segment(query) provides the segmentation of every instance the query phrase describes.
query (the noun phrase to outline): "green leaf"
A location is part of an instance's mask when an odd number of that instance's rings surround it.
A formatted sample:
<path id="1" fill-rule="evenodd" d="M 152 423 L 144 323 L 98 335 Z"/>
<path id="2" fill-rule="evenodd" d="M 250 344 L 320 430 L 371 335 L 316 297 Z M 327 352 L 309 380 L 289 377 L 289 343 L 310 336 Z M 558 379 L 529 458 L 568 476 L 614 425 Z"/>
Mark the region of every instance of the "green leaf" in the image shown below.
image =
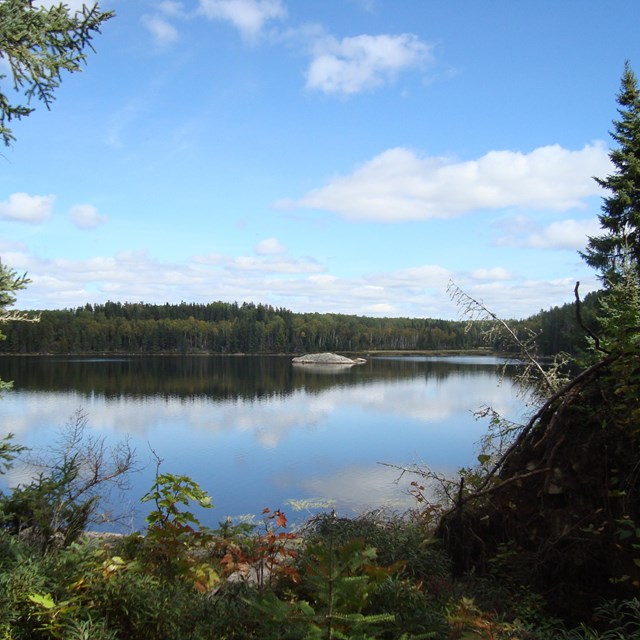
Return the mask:
<path id="1" fill-rule="evenodd" d="M 44 595 L 36 594 L 30 594 L 28 597 L 32 602 L 39 605 L 48 610 L 55 608 L 56 604 L 51 595 L 49 594 Z"/>

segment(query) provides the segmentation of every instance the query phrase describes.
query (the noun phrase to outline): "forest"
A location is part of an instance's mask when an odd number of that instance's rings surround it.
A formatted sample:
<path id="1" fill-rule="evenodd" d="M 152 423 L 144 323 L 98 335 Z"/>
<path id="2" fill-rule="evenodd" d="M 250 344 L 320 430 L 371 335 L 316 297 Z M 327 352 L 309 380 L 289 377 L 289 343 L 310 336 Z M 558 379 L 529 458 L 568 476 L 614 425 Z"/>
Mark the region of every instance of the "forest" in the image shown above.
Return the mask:
<path id="1" fill-rule="evenodd" d="M 490 331 L 495 320 L 443 320 L 424 318 L 383 318 L 325 313 L 297 313 L 263 304 L 214 302 L 209 304 L 190 303 L 155 305 L 140 303 L 108 303 L 65 310 L 45 310 L 24 315 L 39 318 L 38 322 L 15 321 L 6 323 L 3 332 L 7 338 L 0 343 L 0 353 L 21 354 L 85 354 L 98 353 L 165 354 L 169 353 L 190 354 L 274 353 L 404 351 L 465 351 L 483 349 L 508 353 L 513 347 L 500 331 Z M 576 319 L 575 302 L 543 311 L 525 320 L 510 322 L 511 327 L 525 340 L 531 340 L 540 358 L 563 352 L 574 355 L 586 346 L 583 332 Z M 582 304 L 583 316 L 595 326 L 594 311 L 598 294 L 589 294 Z"/>

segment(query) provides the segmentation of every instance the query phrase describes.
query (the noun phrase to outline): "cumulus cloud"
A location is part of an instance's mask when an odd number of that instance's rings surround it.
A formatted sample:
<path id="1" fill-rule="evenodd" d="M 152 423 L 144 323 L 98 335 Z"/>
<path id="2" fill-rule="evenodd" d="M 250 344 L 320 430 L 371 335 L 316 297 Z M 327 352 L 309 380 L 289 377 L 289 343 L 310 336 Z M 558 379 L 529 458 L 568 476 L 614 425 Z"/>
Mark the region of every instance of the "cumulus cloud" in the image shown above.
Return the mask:
<path id="1" fill-rule="evenodd" d="M 292 257 L 287 254 L 239 255 L 210 254 L 175 263 L 154 258 L 144 251 L 130 251 L 84 259 L 34 257 L 22 244 L 0 245 L 3 262 L 18 270 L 28 272 L 32 282 L 26 290 L 18 293 L 18 309 L 68 308 L 114 300 L 154 304 L 177 303 L 186 300 L 205 303 L 215 300 L 269 304 L 299 312 L 340 313 L 360 315 L 444 318 L 456 318 L 459 310 L 446 294 L 447 283 L 452 279 L 468 294 L 483 302 L 500 317 L 526 317 L 540 310 L 572 299 L 575 280 L 580 278 L 583 295 L 599 286 L 595 274 L 591 279 L 583 274 L 577 279 L 572 269 L 564 277 L 533 280 L 510 272 L 494 260 L 494 266 L 453 271 L 439 264 L 421 264 L 401 269 L 386 269 L 381 266 L 356 276 L 340 274 L 312 257 Z"/>
<path id="2" fill-rule="evenodd" d="M 420 266 L 398 270 L 387 275 L 382 274 L 377 281 L 384 286 L 397 285 L 425 288 L 423 287 L 435 287 L 445 286 L 451 275 L 450 270 L 438 265 L 424 265 Z"/>
<path id="3" fill-rule="evenodd" d="M 238 256 L 228 263 L 228 268 L 243 271 L 257 271 L 279 273 L 314 273 L 323 270 L 323 267 L 315 261 L 302 259 L 298 260 L 284 259 L 279 260 L 273 259 L 267 259 L 251 256 Z"/>
<path id="4" fill-rule="evenodd" d="M 406 147 L 389 149 L 364 164 L 350 175 L 334 177 L 326 186 L 313 190 L 296 202 L 284 201 L 278 204 L 284 207 L 297 206 L 332 211 L 348 219 L 387 222 L 411 221 L 455 217 L 475 210 L 514 207 L 560 211 L 584 206 L 584 198 L 601 193 L 592 176 L 607 174 L 611 169 L 607 150 L 603 144 L 595 142 L 575 152 L 556 145 L 544 146 L 527 153 L 508 151 L 491 151 L 477 160 L 456 161 L 440 157 L 422 157 Z"/>
<path id="5" fill-rule="evenodd" d="M 313 49 L 311 62 L 306 75 L 306 88 L 332 94 L 353 94 L 380 86 L 392 80 L 400 71 L 425 64 L 432 60 L 431 47 L 412 34 L 398 35 L 362 35 L 344 38 L 340 40 L 330 37 L 319 39 Z"/>
<path id="6" fill-rule="evenodd" d="M 106 216 L 100 215 L 96 207 L 92 205 L 86 204 L 84 205 L 77 205 L 71 208 L 69 212 L 69 216 L 73 224 L 80 229 L 85 230 L 93 229 L 107 222 Z"/>
<path id="7" fill-rule="evenodd" d="M 164 18 L 158 15 L 144 15 L 141 19 L 143 24 L 152 35 L 156 43 L 161 46 L 166 46 L 172 44 L 178 40 L 179 36 L 178 30 L 169 22 Z"/>
<path id="8" fill-rule="evenodd" d="M 520 278 L 505 282 L 495 282 L 473 283 L 462 277 L 458 283 L 467 294 L 484 303 L 491 312 L 502 318 L 525 318 L 538 312 L 566 302 L 572 302 L 576 279 L 571 277 L 542 280 Z M 590 292 L 599 289 L 600 285 L 595 275 L 585 277 L 580 279 L 580 290 L 582 296 Z"/>
<path id="9" fill-rule="evenodd" d="M 600 234 L 602 230 L 599 222 L 596 218 L 588 220 L 575 220 L 571 219 L 555 222 L 549 225 L 538 232 L 531 235 L 523 245 L 538 248 L 570 249 L 577 250 L 583 249 L 587 244 L 589 236 L 594 236 Z"/>
<path id="10" fill-rule="evenodd" d="M 261 241 L 256 247 L 254 252 L 258 255 L 276 255 L 286 253 L 286 248 L 275 238 L 268 238 Z"/>
<path id="11" fill-rule="evenodd" d="M 513 279 L 513 274 L 504 268 L 481 268 L 470 271 L 470 276 L 473 280 L 488 281 L 504 281 Z"/>
<path id="12" fill-rule="evenodd" d="M 165 0 L 157 4 L 159 11 L 168 16 L 181 17 L 185 16 L 185 12 L 183 4 L 174 0 Z"/>
<path id="13" fill-rule="evenodd" d="M 271 20 L 283 19 L 286 15 L 286 10 L 281 0 L 199 0 L 199 11 L 210 19 L 228 21 L 241 32 L 244 37 L 255 38 L 260 34 L 266 24 Z"/>
<path id="14" fill-rule="evenodd" d="M 257 273 L 288 274 L 292 275 L 299 274 L 316 274 L 324 271 L 325 267 L 316 260 L 308 257 L 298 258 L 293 258 L 286 256 L 287 250 L 276 238 L 267 238 L 258 243 L 254 250 L 255 255 L 243 256 L 229 256 L 218 253 L 194 257 L 194 263 L 220 268 L 229 273 L 242 273 L 246 274 Z"/>
<path id="15" fill-rule="evenodd" d="M 315 273 L 323 271 L 324 267 L 315 260 L 308 258 L 296 259 L 284 257 L 280 258 L 275 258 L 270 254 L 255 256 L 224 256 L 217 253 L 210 256 L 197 256 L 194 261 L 199 264 L 221 267 L 230 272 L 263 272 L 292 274 Z"/>
<path id="16" fill-rule="evenodd" d="M 597 218 L 577 219 L 567 219 L 553 222 L 547 225 L 540 224 L 530 217 L 524 216 L 513 216 L 501 222 L 502 235 L 494 242 L 497 246 L 520 247 L 529 247 L 539 249 L 583 250 L 588 241 L 588 237 L 598 235 L 603 231 Z"/>
<path id="17" fill-rule="evenodd" d="M 32 224 L 40 224 L 52 214 L 55 199 L 55 195 L 38 196 L 40 195 L 32 196 L 22 192 L 11 194 L 7 200 L 0 202 L 0 219 L 10 220 Z"/>

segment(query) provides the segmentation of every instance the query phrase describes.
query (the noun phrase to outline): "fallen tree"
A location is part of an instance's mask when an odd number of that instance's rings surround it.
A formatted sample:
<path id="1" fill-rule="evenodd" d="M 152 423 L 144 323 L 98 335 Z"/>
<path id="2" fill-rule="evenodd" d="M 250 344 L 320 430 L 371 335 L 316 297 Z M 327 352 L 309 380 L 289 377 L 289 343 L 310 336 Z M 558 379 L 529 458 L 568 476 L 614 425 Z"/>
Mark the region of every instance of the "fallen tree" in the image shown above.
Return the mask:
<path id="1" fill-rule="evenodd" d="M 476 488 L 461 492 L 453 507 L 441 518 L 437 533 L 451 554 L 457 571 L 461 574 L 473 569 L 485 571 L 499 554 L 509 553 L 511 571 L 521 574 L 521 581 L 536 589 L 564 615 L 587 616 L 602 599 L 634 597 L 640 587 L 640 446 L 638 417 L 640 413 L 640 360 L 638 354 L 626 352 L 608 355 L 573 379 L 544 403 Z"/>

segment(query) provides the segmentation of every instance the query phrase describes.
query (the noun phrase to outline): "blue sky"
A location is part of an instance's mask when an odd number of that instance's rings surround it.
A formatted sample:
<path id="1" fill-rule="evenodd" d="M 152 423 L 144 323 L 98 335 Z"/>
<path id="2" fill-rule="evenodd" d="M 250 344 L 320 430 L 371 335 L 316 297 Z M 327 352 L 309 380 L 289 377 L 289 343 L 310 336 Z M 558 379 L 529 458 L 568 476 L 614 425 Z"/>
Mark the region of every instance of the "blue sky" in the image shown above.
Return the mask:
<path id="1" fill-rule="evenodd" d="M 405 0 L 108 0 L 100 5 L 117 13 L 105 26 L 83 72 L 65 78 L 50 112 L 43 106 L 13 127 L 17 141 L 0 156 L 0 254 L 2 261 L 33 280 L 15 305 L 22 309 L 69 308 L 108 300 L 159 303 L 228 301 L 265 303 L 299 312 L 331 312 L 363 315 L 456 318 L 460 311 L 445 293 L 449 279 L 504 318 L 520 318 L 572 300 L 577 279 L 584 294 L 598 286 L 595 275 L 578 256 L 589 234 L 597 234 L 602 194 L 592 177 L 608 175 L 611 120 L 616 117 L 616 97 L 626 58 L 640 74 L 640 4 L 633 0 L 448 1 Z"/>

